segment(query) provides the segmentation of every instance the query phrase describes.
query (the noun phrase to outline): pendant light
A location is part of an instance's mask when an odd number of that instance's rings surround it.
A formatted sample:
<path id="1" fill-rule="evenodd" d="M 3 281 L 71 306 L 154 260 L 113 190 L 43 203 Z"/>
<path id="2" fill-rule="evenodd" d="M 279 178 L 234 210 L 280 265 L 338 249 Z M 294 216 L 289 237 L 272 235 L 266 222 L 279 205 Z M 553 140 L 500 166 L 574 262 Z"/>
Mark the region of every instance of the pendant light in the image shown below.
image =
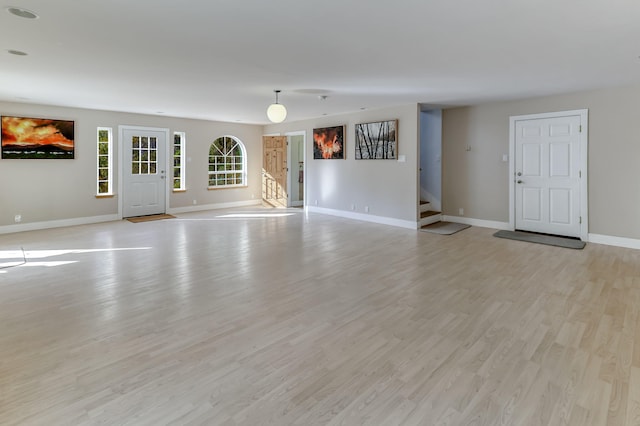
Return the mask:
<path id="1" fill-rule="evenodd" d="M 275 103 L 270 105 L 267 110 L 267 115 L 270 121 L 274 123 L 280 123 L 284 121 L 287 115 L 287 111 L 284 105 L 278 103 L 278 94 L 282 91 L 278 90 L 274 90 L 276 97 Z"/>

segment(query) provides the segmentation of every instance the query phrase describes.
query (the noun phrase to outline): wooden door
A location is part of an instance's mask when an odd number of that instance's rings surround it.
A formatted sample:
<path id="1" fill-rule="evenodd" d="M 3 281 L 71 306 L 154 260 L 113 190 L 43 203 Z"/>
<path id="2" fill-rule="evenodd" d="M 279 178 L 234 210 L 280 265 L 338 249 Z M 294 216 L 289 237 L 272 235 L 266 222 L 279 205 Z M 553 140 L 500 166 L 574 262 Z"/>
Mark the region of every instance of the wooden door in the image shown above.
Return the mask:
<path id="1" fill-rule="evenodd" d="M 287 136 L 263 136 L 263 159 L 262 182 L 262 193 L 263 203 L 269 206 L 276 207 L 287 207 Z"/>
<path id="2" fill-rule="evenodd" d="M 580 237 L 581 233 L 580 186 L 582 156 L 580 142 L 581 116 L 567 116 L 563 117 L 545 118 L 517 121 L 515 145 L 516 154 L 515 161 L 516 180 L 515 191 L 516 204 L 515 208 L 516 229 L 567 236 Z"/>

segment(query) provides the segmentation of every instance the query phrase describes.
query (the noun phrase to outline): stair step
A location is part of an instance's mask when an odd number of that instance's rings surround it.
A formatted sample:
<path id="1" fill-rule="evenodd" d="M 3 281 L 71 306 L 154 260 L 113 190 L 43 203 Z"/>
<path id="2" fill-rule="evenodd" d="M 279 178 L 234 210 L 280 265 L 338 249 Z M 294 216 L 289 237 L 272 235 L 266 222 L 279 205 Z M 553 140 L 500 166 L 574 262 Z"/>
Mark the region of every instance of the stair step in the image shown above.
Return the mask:
<path id="1" fill-rule="evenodd" d="M 428 225 L 442 220 L 442 214 L 439 212 L 429 211 L 421 213 L 421 217 L 418 222 L 419 226 L 420 227 Z"/>
<path id="2" fill-rule="evenodd" d="M 441 212 L 434 211 L 428 210 L 429 211 L 425 211 L 421 212 L 420 219 L 432 216 L 439 214 L 441 214 Z"/>

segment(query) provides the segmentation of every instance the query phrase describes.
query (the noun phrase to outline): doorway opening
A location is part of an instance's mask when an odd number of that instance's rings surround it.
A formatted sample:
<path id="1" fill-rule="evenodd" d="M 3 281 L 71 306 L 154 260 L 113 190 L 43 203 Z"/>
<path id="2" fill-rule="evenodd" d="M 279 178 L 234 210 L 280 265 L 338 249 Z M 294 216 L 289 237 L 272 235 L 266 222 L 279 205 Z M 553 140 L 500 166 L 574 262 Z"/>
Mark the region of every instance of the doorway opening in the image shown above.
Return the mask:
<path id="1" fill-rule="evenodd" d="M 419 183 L 420 192 L 419 197 L 419 222 L 421 227 L 441 220 L 441 216 L 442 207 L 441 203 L 442 193 L 442 168 L 441 164 L 442 146 L 442 109 L 423 105 L 425 106 L 421 106 L 420 119 L 420 150 Z"/>
<path id="2" fill-rule="evenodd" d="M 302 131 L 286 133 L 288 144 L 288 156 L 289 160 L 288 177 L 289 186 L 288 199 L 288 206 L 293 207 L 303 207 L 305 203 L 305 166 L 306 168 L 305 157 L 306 152 L 305 148 L 306 132 Z"/>

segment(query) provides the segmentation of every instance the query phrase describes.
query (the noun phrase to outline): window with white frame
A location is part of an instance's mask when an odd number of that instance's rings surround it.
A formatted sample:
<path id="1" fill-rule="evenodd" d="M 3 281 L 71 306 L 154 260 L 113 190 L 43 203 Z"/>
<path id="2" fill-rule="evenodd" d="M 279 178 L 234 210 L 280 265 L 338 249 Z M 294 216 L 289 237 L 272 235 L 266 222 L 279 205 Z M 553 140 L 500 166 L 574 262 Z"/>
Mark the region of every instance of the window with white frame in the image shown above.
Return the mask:
<path id="1" fill-rule="evenodd" d="M 174 132 L 173 153 L 173 191 L 182 191 L 186 190 L 185 161 L 185 142 L 186 144 L 185 136 L 185 132 Z"/>
<path id="2" fill-rule="evenodd" d="M 215 139 L 209 149 L 209 155 L 208 188 L 222 188 L 242 186 L 246 186 L 246 155 L 245 148 L 240 140 L 232 136 L 225 136 Z"/>
<path id="3" fill-rule="evenodd" d="M 106 196 L 113 195 L 113 168 L 112 153 L 113 149 L 112 144 L 112 128 L 104 127 L 97 127 L 97 195 L 102 196 Z"/>

